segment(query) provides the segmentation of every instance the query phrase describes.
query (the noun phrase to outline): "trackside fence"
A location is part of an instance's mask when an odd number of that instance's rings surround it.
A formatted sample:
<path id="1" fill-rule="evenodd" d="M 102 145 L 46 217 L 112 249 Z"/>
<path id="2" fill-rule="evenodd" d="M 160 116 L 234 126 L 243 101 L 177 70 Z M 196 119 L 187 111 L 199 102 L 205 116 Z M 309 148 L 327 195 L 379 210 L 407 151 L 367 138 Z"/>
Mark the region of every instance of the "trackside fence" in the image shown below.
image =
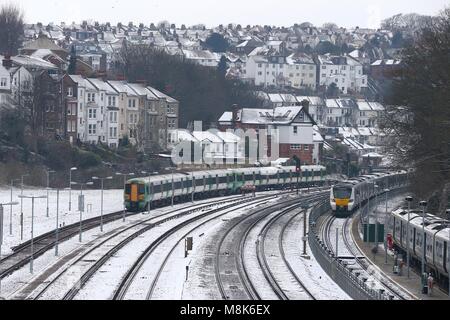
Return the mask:
<path id="1" fill-rule="evenodd" d="M 360 277 L 359 271 L 348 268 L 347 263 L 335 257 L 332 251 L 328 249 L 320 238 L 320 230 L 318 230 L 319 223 L 318 222 L 320 217 L 331 210 L 329 201 L 322 202 L 313 207 L 309 217 L 309 224 L 310 230 L 308 236 L 312 252 L 321 266 L 330 277 L 352 298 L 356 300 L 392 300 L 394 297 L 386 293 L 382 290 L 375 290 L 369 287 L 366 283 L 367 279 Z"/>

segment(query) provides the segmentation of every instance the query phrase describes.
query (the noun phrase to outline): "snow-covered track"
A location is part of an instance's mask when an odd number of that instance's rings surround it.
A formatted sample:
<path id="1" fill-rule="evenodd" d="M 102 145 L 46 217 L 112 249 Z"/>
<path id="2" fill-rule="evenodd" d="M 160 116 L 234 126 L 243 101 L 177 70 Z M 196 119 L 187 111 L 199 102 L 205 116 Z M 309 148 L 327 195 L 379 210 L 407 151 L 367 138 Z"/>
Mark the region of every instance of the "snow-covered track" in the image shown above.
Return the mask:
<path id="1" fill-rule="evenodd" d="M 0 278 L 4 278 L 25 265 L 31 261 L 31 240 L 23 243 L 13 248 L 13 253 L 10 255 L 0 260 Z M 34 238 L 34 249 L 33 256 L 35 259 L 54 247 L 56 243 L 56 230 L 41 235 Z M 63 242 L 73 237 L 78 235 L 80 228 L 80 223 L 76 223 L 61 228 L 59 229 L 58 238 L 59 243 Z M 101 217 L 97 217 L 83 220 L 82 229 L 84 231 L 90 230 L 99 226 L 100 226 Z M 119 211 L 113 213 L 107 214 L 103 216 L 103 223 L 106 224 L 122 218 L 123 214 L 123 211 Z M 135 215 L 137 213 L 127 213 L 127 216 Z"/>
<path id="2" fill-rule="evenodd" d="M 217 219 L 229 213 L 239 209 L 247 207 L 253 203 L 264 202 L 272 198 L 276 198 L 277 196 L 269 195 L 255 198 L 245 198 L 240 201 L 227 206 L 212 210 L 182 222 L 162 234 L 148 246 L 135 262 L 130 268 L 124 277 L 114 293 L 113 300 L 124 300 L 131 285 L 144 264 L 155 250 L 170 237 L 184 228 L 196 223 L 195 227 L 189 230 L 186 235 L 210 221 Z M 164 267 L 171 254 L 179 243 L 183 240 L 185 236 L 182 236 L 175 246 L 170 250 L 160 267 L 149 289 L 146 297 L 150 299 L 156 287 L 157 282 Z M 203 219 L 215 214 L 216 213 L 221 213 L 208 220 L 200 222 Z"/>
<path id="3" fill-rule="evenodd" d="M 247 268 L 244 253 L 245 244 L 250 233 L 254 229 L 266 219 L 275 213 L 275 217 L 265 224 L 256 244 L 256 257 L 266 282 L 277 298 L 287 300 L 288 298 L 284 291 L 280 286 L 270 267 L 265 254 L 265 247 L 267 233 L 275 223 L 279 219 L 300 206 L 299 201 L 312 202 L 318 201 L 322 196 L 311 196 L 281 201 L 274 205 L 257 210 L 250 215 L 238 219 L 230 225 L 224 235 L 222 236 L 217 248 L 215 266 L 215 275 L 218 288 L 222 299 L 227 300 L 236 300 L 243 299 L 260 300 L 261 296 L 249 276 L 250 272 Z M 283 240 L 283 235 L 286 229 L 284 225 L 280 232 L 277 245 L 278 249 Z M 307 292 L 301 282 L 297 281 L 303 291 Z M 284 260 L 283 251 L 279 255 Z M 289 264 L 285 261 L 281 263 Z M 299 281 L 298 277 L 294 276 Z"/>
<path id="4" fill-rule="evenodd" d="M 360 274 L 359 277 L 367 281 L 371 282 L 373 286 L 384 290 L 384 292 L 388 293 L 397 300 L 406 300 L 411 299 L 411 296 L 402 290 L 390 280 L 383 275 L 376 272 L 373 265 L 361 251 L 358 247 L 354 238 L 352 230 L 354 219 L 353 215 L 344 219 L 346 220 L 335 218 L 330 211 L 323 219 L 321 228 L 322 240 L 329 253 L 334 255 L 338 259 L 344 259 L 347 267 Z M 341 230 L 339 235 L 342 239 L 340 242 L 337 254 L 334 242 L 334 236 L 332 240 L 330 235 L 336 236 L 336 229 Z"/>
<path id="5" fill-rule="evenodd" d="M 71 288 L 64 297 L 64 299 L 73 299 L 79 291 L 95 273 L 103 265 L 118 251 L 132 241 L 141 235 L 159 225 L 171 220 L 178 219 L 200 211 L 209 209 L 217 205 L 221 205 L 242 200 L 242 197 L 235 197 L 225 200 L 216 200 L 202 204 L 194 204 L 182 209 L 172 210 L 132 224 L 132 225 L 106 235 L 106 237 L 97 243 L 93 244 L 90 248 L 81 255 L 77 256 L 71 263 L 63 267 L 62 270 L 48 282 L 46 286 L 38 292 L 31 295 L 31 299 L 41 299 L 51 287 L 55 285 L 65 274 L 70 268 L 82 262 L 97 251 L 104 250 L 104 247 L 113 246 L 106 253 L 102 253 L 99 259 L 95 261 L 81 277 L 77 283 Z M 29 283 L 28 288 L 22 289 L 22 291 L 27 292 L 33 291 L 33 287 L 37 287 L 37 284 Z"/>

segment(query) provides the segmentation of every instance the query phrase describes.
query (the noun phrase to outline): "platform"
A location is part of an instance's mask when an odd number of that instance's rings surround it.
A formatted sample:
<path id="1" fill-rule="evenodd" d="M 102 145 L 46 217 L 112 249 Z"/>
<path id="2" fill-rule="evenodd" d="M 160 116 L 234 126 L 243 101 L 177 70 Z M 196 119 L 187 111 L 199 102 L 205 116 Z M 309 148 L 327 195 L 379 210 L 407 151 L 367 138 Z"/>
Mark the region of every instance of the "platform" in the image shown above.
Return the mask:
<path id="1" fill-rule="evenodd" d="M 416 300 L 448 300 L 449 298 L 447 294 L 435 286 L 431 295 L 432 296 L 425 295 L 421 293 L 421 282 L 419 274 L 415 272 L 411 267 L 410 272 L 410 279 L 407 278 L 406 269 L 406 265 L 403 269 L 403 273 L 401 276 L 393 273 L 394 262 L 394 257 L 389 253 L 387 259 L 387 265 L 385 262 L 385 254 L 384 245 L 380 244 L 378 252 L 375 256 L 372 250 L 375 245 L 374 243 L 368 244 L 363 242 L 358 231 L 358 225 L 359 219 L 354 219 L 353 221 L 352 230 L 353 236 L 359 247 L 363 252 L 365 254 L 368 261 L 375 265 L 389 278 L 411 294 Z"/>

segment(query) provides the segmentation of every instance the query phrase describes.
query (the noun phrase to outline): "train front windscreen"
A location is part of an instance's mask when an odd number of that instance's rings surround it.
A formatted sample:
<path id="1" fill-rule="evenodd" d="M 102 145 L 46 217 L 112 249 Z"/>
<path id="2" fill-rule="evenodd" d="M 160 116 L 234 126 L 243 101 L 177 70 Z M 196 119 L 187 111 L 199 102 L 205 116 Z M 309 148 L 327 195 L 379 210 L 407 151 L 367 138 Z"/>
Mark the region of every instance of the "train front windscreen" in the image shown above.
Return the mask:
<path id="1" fill-rule="evenodd" d="M 337 199 L 349 199 L 351 196 L 352 192 L 352 188 L 346 187 L 335 187 L 334 190 L 334 197 Z"/>

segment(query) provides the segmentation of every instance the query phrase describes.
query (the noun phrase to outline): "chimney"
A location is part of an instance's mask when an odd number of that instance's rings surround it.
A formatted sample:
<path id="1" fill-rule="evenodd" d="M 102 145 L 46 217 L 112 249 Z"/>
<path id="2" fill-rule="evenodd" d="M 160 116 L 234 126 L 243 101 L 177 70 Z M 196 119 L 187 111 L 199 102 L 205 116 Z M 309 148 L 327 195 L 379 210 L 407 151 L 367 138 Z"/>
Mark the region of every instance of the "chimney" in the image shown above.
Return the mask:
<path id="1" fill-rule="evenodd" d="M 236 124 L 238 117 L 238 106 L 237 104 L 233 104 L 232 107 L 232 120 L 233 124 Z"/>
<path id="2" fill-rule="evenodd" d="M 304 100 L 301 102 L 301 106 L 302 104 L 304 111 L 305 109 L 305 112 L 309 114 L 309 108 L 310 104 L 308 100 Z"/>
<path id="3" fill-rule="evenodd" d="M 12 62 L 11 57 L 8 53 L 7 55 L 5 55 L 3 60 L 2 63 L 3 67 L 7 68 L 11 68 L 12 66 Z"/>

